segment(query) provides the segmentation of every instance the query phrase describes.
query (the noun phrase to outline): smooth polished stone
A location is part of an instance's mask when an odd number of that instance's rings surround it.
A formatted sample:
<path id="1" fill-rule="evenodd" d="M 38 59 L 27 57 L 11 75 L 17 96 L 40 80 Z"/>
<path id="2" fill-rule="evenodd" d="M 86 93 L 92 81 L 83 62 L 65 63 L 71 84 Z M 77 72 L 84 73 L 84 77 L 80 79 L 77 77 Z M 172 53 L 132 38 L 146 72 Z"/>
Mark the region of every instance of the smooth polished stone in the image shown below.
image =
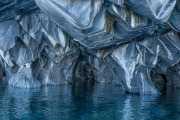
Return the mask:
<path id="1" fill-rule="evenodd" d="M 34 0 L 0 0 L 0 22 L 3 21 L 10 20 L 8 19 L 13 19 L 18 20 L 19 18 L 19 16 L 32 13 L 38 10 L 38 9 L 37 5 L 36 5 Z"/>
<path id="2" fill-rule="evenodd" d="M 0 0 L 0 75 L 1 79 L 10 85 L 23 88 L 30 88 L 43 86 L 68 84 L 73 85 L 83 85 L 87 83 L 111 84 L 121 86 L 126 93 L 139 94 L 158 94 L 164 90 L 167 86 L 176 87 L 180 86 L 179 80 L 177 80 L 179 76 L 180 48 L 180 37 L 178 23 L 179 2 L 175 0 L 163 0 L 159 1 L 151 0 L 144 0 L 140 1 L 134 0 L 80 0 L 76 1 L 72 0 L 31 0 L 27 1 L 17 0 Z"/>
<path id="3" fill-rule="evenodd" d="M 142 1 L 136 0 L 124 0 L 124 4 L 131 9 L 136 12 L 153 20 L 157 22 L 166 22 L 169 18 L 173 10 L 175 5 L 176 5 L 176 0 L 140 0 Z"/>

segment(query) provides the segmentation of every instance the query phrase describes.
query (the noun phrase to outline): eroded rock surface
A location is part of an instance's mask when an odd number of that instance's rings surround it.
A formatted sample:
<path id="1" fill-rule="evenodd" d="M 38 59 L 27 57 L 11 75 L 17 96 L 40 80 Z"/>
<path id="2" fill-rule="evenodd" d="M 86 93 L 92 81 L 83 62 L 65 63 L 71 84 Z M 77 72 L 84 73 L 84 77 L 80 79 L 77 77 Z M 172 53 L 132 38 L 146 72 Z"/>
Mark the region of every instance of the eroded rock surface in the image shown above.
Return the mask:
<path id="1" fill-rule="evenodd" d="M 27 88 L 38 87 L 45 85 L 50 85 L 73 84 L 71 85 L 90 83 L 111 84 L 120 86 L 129 93 L 146 94 L 157 94 L 168 86 L 180 88 L 180 69 L 179 65 L 180 59 L 180 51 L 179 14 L 179 1 L 173 0 L 162 0 L 158 2 L 151 0 L 143 0 L 140 2 L 133 0 L 83 0 L 76 1 L 72 0 L 17 0 L 7 0 L 9 1 L 0 0 L 0 77 L 9 84 L 14 86 Z"/>

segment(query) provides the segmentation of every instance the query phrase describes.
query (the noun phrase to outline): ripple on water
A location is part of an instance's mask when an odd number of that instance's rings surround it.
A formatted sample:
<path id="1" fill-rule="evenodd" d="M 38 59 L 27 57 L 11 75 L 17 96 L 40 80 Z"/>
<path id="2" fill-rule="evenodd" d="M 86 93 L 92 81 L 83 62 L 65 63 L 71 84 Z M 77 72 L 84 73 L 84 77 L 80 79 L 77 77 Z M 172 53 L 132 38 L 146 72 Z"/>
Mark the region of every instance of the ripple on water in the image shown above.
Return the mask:
<path id="1" fill-rule="evenodd" d="M 70 86 L 66 85 L 60 86 L 45 87 L 33 89 L 22 89 L 16 88 L 2 84 L 0 84 L 0 120 L 4 120 L 8 119 L 12 120 L 19 119 L 25 120 L 32 119 L 55 120 L 53 119 L 62 120 L 70 119 L 73 120 L 93 120 L 91 119 L 100 120 L 121 120 L 119 119 L 128 120 L 144 120 L 149 119 L 154 120 L 158 119 L 167 120 L 165 119 L 180 120 L 180 90 L 168 90 L 165 94 L 159 95 L 133 95 L 125 94 L 122 89 L 118 86 L 104 85 L 106 86 L 99 85 L 79 87 L 77 86 Z"/>

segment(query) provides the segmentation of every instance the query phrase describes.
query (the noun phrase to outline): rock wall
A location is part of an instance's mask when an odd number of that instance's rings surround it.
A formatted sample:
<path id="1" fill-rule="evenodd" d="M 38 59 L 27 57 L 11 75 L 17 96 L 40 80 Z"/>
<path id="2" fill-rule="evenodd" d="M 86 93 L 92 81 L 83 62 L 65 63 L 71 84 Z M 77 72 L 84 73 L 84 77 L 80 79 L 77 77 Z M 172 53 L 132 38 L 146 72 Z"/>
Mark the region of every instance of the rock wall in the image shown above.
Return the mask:
<path id="1" fill-rule="evenodd" d="M 139 1 L 135 0 L 81 0 L 76 1 L 72 0 L 0 0 L 0 75 L 2 80 L 6 81 L 9 85 L 27 88 L 38 87 L 46 85 L 77 84 L 91 83 L 110 84 L 122 86 L 126 92 L 140 94 L 158 94 L 168 86 L 180 88 L 180 66 L 179 68 L 180 60 L 180 13 L 180 2 L 175 0 L 162 0 L 158 2 L 150 0 L 143 0 Z"/>

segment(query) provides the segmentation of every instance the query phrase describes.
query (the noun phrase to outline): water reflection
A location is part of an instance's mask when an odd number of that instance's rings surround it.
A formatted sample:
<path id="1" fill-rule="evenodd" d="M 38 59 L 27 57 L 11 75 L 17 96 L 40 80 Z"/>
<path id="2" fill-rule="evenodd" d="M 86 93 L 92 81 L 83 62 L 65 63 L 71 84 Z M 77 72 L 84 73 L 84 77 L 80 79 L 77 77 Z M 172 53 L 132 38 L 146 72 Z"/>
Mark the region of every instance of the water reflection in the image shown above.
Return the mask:
<path id="1" fill-rule="evenodd" d="M 180 94 L 179 90 L 168 90 L 166 94 L 162 95 L 133 95 L 125 94 L 122 89 L 118 86 L 104 85 L 106 86 L 101 85 L 87 86 L 83 87 L 77 86 L 69 86 L 45 87 L 34 89 L 21 89 L 8 86 L 1 84 L 0 91 L 0 119 L 14 119 L 24 119 L 26 120 L 31 119 L 64 120 L 62 119 L 79 120 L 90 120 L 94 119 L 101 120 L 121 120 L 119 119 L 128 120 L 132 120 L 161 119 L 180 119 Z"/>

